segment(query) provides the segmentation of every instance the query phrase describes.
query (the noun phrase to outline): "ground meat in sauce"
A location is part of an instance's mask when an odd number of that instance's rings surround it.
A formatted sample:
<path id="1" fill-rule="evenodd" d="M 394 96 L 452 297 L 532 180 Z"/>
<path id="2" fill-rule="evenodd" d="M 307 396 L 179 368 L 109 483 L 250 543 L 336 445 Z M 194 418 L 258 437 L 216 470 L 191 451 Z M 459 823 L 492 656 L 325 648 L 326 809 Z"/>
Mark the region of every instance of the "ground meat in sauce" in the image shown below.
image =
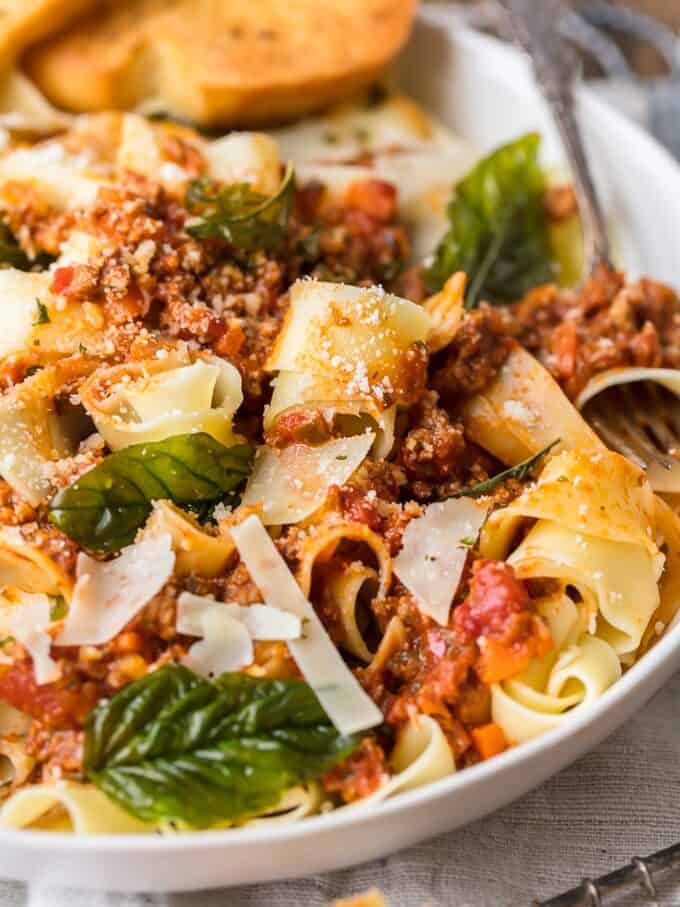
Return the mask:
<path id="1" fill-rule="evenodd" d="M 482 304 L 479 308 L 466 314 L 452 343 L 432 362 L 432 386 L 447 400 L 472 394 L 481 390 L 493 379 L 507 358 L 512 346 L 511 335 L 513 326 L 506 309 Z"/>
<path id="2" fill-rule="evenodd" d="M 338 795 L 343 802 L 349 803 L 365 797 L 376 791 L 386 779 L 388 772 L 384 750 L 374 738 L 368 737 L 363 740 L 358 750 L 346 760 L 326 774 L 323 779 L 323 786 L 328 793 Z"/>
<path id="3" fill-rule="evenodd" d="M 601 266 L 597 273 L 586 283 L 581 291 L 563 290 L 551 285 L 533 290 L 522 301 L 511 307 L 513 329 L 521 343 L 542 361 L 573 400 L 594 374 L 611 368 L 625 366 L 680 368 L 680 299 L 671 288 L 647 278 L 627 284 L 623 275 Z"/>
<path id="4" fill-rule="evenodd" d="M 51 290 L 59 300 L 93 306 L 110 345 L 106 363 L 139 360 L 182 343 L 229 358 L 242 373 L 245 400 L 236 426 L 252 441 L 261 441 L 259 422 L 270 393 L 270 376 L 263 368 L 288 308 L 288 288 L 302 275 L 362 285 L 378 283 L 419 303 L 427 296 L 422 267 L 402 268 L 411 253 L 407 230 L 399 221 L 397 190 L 381 180 L 357 180 L 339 200 L 316 182 L 299 187 L 285 243 L 276 253 L 242 253 L 220 240 L 195 240 L 185 232 L 188 215 L 181 194 L 129 172 L 118 184 L 102 188 L 95 204 L 84 212 L 56 213 L 25 183 L 3 186 L 6 221 L 27 253 L 55 255 L 73 230 L 83 230 L 102 239 L 102 251 L 91 261 L 54 270 Z M 460 400 L 483 389 L 499 373 L 516 338 L 537 356 L 573 398 L 595 372 L 617 365 L 680 365 L 680 302 L 672 290 L 647 279 L 626 286 L 621 275 L 602 269 L 578 292 L 543 286 L 509 308 L 484 304 L 466 314 L 452 343 L 429 360 L 423 344 L 413 347 L 407 361 L 410 410 L 400 413 L 395 446 L 389 460 L 366 460 L 345 484 L 331 489 L 325 507 L 329 516 L 364 524 L 383 538 L 392 556 L 400 550 L 404 529 L 428 501 L 444 499 L 499 472 L 503 466 L 470 441 L 457 414 Z M 387 725 L 398 730 L 417 710 L 438 719 L 461 767 L 478 759 L 468 730 L 490 721 L 490 682 L 504 670 L 518 671 L 551 648 L 547 629 L 532 607 L 531 589 L 504 563 L 477 559 L 471 554 L 447 627 L 438 626 L 421 612 L 412 596 L 395 579 L 387 596 L 370 602 L 371 618 L 382 633 L 395 617 L 403 627 L 405 643 L 376 671 L 348 658 L 352 670 L 384 712 Z M 182 659 L 193 640 L 176 633 L 176 598 L 182 589 L 247 606 L 261 601 L 261 594 L 235 553 L 220 575 L 171 581 L 109 644 L 51 649 L 63 672 L 58 682 L 37 687 L 30 660 L 19 644 L 9 642 L 3 651 L 14 656 L 13 666 L 0 665 L 0 697 L 34 717 L 28 738 L 29 753 L 37 760 L 35 777 L 52 780 L 81 770 L 84 718 L 95 704 L 161 665 Z M 367 737 L 353 755 L 323 778 L 325 792 L 347 803 L 374 792 L 384 778 L 391 744 L 383 737 Z M 21 525 L 25 535 L 73 577 L 78 548 L 0 480 L 0 525 Z M 278 421 L 266 441 L 274 445 L 327 440 L 334 432 L 321 413 L 291 412 Z M 62 488 L 102 461 L 108 449 L 96 434 L 52 467 L 49 479 Z M 256 643 L 252 676 L 294 677 L 300 674 L 284 643 Z M 197 177 L 205 165 L 196 147 L 177 134 L 164 137 L 163 157 Z M 344 638 L 336 604 L 324 592 L 323 568 L 315 575 L 312 600 L 336 643 Z M 297 526 L 282 530 L 275 543 L 294 573 L 300 566 L 300 551 L 312 528 Z M 30 355 L 5 360 L 0 375 L 3 390 L 22 382 L 35 363 Z M 573 195 L 564 189 L 545 199 L 550 218 L 557 221 L 573 215 Z M 498 487 L 491 496 L 494 507 L 507 503 L 522 489 L 514 480 Z M 332 569 L 350 568 L 356 552 L 341 550 Z M 77 391 L 78 368 L 67 386 Z"/>

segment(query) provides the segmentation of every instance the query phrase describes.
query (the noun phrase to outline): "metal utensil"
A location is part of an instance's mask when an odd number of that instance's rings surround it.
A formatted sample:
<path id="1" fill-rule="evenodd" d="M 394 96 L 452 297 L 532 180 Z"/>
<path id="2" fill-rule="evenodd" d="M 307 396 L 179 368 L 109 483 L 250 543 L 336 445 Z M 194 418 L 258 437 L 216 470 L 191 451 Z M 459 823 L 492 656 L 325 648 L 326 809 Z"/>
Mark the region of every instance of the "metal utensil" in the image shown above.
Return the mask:
<path id="1" fill-rule="evenodd" d="M 605 904 L 612 904 L 610 896 L 637 894 L 642 898 L 635 903 L 646 904 L 650 907 L 657 905 L 658 892 L 656 883 L 658 879 L 670 871 L 680 868 L 680 843 L 653 854 L 644 859 L 634 857 L 628 865 L 597 879 L 584 879 L 579 886 L 548 900 L 535 900 L 532 907 L 605 907 Z"/>
<path id="2" fill-rule="evenodd" d="M 560 0 L 501 0 L 515 41 L 529 55 L 538 85 L 550 108 L 565 148 L 572 171 L 578 199 L 584 239 L 584 253 L 587 272 L 592 273 L 599 265 L 610 261 L 610 248 L 603 211 L 596 191 L 575 111 L 575 85 L 579 72 L 578 59 L 571 47 L 561 38 L 559 27 L 563 13 Z"/>
<path id="3" fill-rule="evenodd" d="M 578 74 L 578 62 L 573 50 L 561 37 L 560 24 L 564 21 L 561 0 L 501 0 L 514 39 L 529 55 L 537 82 L 550 108 L 562 139 L 573 174 L 584 235 L 584 249 L 587 273 L 610 263 L 610 250 L 604 217 L 592 177 L 575 111 L 575 85 Z M 640 465 L 646 471 L 654 490 L 680 492 L 680 462 L 675 456 L 680 450 L 680 401 L 649 382 L 638 383 L 605 391 L 584 409 L 584 416 L 607 444 Z"/>
<path id="4" fill-rule="evenodd" d="M 615 449 L 644 469 L 653 488 L 662 492 L 680 492 L 680 461 L 676 457 L 680 452 L 680 404 L 676 396 L 665 388 L 651 381 L 637 381 L 607 389 L 587 403 L 583 410 L 584 417 L 607 445 Z"/>

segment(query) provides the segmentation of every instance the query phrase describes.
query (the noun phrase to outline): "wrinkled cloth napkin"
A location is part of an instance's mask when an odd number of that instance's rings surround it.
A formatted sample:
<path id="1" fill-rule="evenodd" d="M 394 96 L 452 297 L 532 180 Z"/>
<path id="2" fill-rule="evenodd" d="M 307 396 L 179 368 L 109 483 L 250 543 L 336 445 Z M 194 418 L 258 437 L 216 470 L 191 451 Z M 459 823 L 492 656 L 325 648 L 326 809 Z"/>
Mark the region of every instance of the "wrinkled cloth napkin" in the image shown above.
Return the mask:
<path id="1" fill-rule="evenodd" d="M 628 862 L 632 856 L 644 856 L 680 840 L 680 673 L 635 718 L 593 752 L 522 799 L 482 821 L 379 861 L 322 876 L 209 892 L 155 895 L 132 895 L 31 889 L 16 883 L 0 881 L 0 907 L 265 907 L 322 907 L 330 901 L 375 887 L 382 889 L 391 907 L 528 907 L 534 898 L 546 899 L 576 885 L 585 876 L 596 877 Z M 680 136 L 680 91 L 669 91 L 666 105 L 653 85 L 646 87 L 602 81 L 595 85 L 605 96 L 673 146 Z M 662 880 L 658 906 L 680 905 L 680 879 Z M 635 907 L 642 903 L 639 895 L 617 901 L 617 907 Z M 680 141 L 674 148 L 680 155 Z"/>

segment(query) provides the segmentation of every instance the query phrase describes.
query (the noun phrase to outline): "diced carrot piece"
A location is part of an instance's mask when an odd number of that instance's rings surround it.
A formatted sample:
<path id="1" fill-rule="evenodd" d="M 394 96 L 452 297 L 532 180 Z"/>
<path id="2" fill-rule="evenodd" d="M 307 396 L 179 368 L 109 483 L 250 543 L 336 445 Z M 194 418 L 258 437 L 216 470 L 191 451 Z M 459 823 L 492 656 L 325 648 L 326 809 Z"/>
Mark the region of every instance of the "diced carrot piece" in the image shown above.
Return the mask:
<path id="1" fill-rule="evenodd" d="M 471 735 L 475 746 L 479 754 L 484 761 L 504 751 L 507 747 L 507 743 L 502 730 L 496 723 L 490 723 L 476 728 L 471 729 Z"/>
<path id="2" fill-rule="evenodd" d="M 498 683 L 523 671 L 528 665 L 532 654 L 526 646 L 507 646 L 493 639 L 487 639 L 484 649 L 480 654 L 478 672 L 484 683 L 489 684 Z"/>

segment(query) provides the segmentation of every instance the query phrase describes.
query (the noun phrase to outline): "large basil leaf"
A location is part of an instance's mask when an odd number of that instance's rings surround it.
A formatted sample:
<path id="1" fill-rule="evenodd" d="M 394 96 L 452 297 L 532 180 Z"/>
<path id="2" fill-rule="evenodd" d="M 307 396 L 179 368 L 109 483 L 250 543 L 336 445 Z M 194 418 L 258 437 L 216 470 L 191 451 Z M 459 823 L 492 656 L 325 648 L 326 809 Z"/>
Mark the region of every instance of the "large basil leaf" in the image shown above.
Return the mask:
<path id="1" fill-rule="evenodd" d="M 189 433 L 168 438 L 158 442 L 136 444 L 109 455 L 101 464 L 88 471 L 71 485 L 57 493 L 49 504 L 49 520 L 85 548 L 104 553 L 115 552 L 133 541 L 137 531 L 145 522 L 156 500 L 167 499 L 188 509 L 223 500 L 225 496 L 238 490 L 249 474 L 252 460 L 252 449 L 244 445 L 226 447 L 206 433 Z"/>
<path id="2" fill-rule="evenodd" d="M 276 195 L 269 197 L 257 192 L 246 182 L 229 185 L 217 192 L 210 192 L 210 182 L 204 178 L 191 182 L 186 195 L 186 206 L 189 211 L 200 215 L 198 220 L 187 227 L 187 232 L 197 238 L 221 238 L 238 248 L 248 250 L 276 250 L 284 239 L 295 193 L 294 169 L 289 165 Z"/>
<path id="3" fill-rule="evenodd" d="M 84 775 L 126 810 L 144 821 L 181 823 L 200 828 L 253 815 L 276 805 L 285 790 L 321 775 L 350 754 L 359 745 L 360 737 L 340 735 L 333 727 L 310 686 L 298 680 L 259 680 L 240 673 L 228 673 L 211 682 L 180 665 L 169 665 L 145 677 L 96 707 L 85 724 Z"/>
<path id="4" fill-rule="evenodd" d="M 433 262 L 425 275 L 432 291 L 438 291 L 450 275 L 459 270 L 466 272 L 469 280 L 465 303 L 467 308 L 473 308 L 483 299 L 499 305 L 515 301 L 530 289 L 554 278 L 555 269 L 551 256 L 548 223 L 543 204 L 545 178 L 538 161 L 539 135 L 531 133 L 498 149 L 478 163 L 470 173 L 458 183 L 447 211 L 450 227 L 437 248 Z"/>

